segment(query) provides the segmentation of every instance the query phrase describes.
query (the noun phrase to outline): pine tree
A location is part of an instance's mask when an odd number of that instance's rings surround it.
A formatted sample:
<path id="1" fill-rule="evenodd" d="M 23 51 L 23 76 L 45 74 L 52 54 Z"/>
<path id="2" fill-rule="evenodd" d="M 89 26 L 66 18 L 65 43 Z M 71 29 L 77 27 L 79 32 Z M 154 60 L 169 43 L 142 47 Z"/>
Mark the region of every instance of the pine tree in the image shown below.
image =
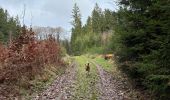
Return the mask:
<path id="1" fill-rule="evenodd" d="M 82 31 L 82 27 L 81 18 L 80 10 L 77 5 L 78 4 L 75 4 L 73 10 L 72 14 L 73 12 L 72 18 L 73 16 L 72 26 L 73 24 L 71 39 L 71 43 L 72 53 L 75 54 L 80 54 L 81 49 L 81 45 L 76 42 L 79 42 L 79 39 L 77 38 L 81 37 L 82 32 L 80 31 Z"/>
<path id="2" fill-rule="evenodd" d="M 105 9 L 104 14 L 104 18 L 103 31 L 114 30 L 114 28 L 116 24 L 116 15 L 115 17 L 116 13 L 108 9 Z"/>
<path id="3" fill-rule="evenodd" d="M 119 43 L 115 43 L 118 49 L 117 48 L 117 53 L 119 56 L 119 61 L 123 63 L 124 62 L 128 62 L 129 64 L 124 63 L 125 64 L 121 67 L 126 69 L 126 70 L 130 75 L 130 76 L 139 80 L 140 79 L 142 85 L 147 86 L 145 87 L 149 88 L 156 96 L 159 92 L 159 96 L 155 97 L 158 99 L 164 100 L 169 99 L 168 97 L 169 93 L 168 90 L 170 86 L 168 85 L 170 72 L 170 66 L 168 62 L 170 62 L 169 48 L 170 38 L 169 39 L 170 32 L 170 28 L 168 28 L 170 24 L 170 12 L 169 14 L 170 8 L 170 1 L 168 0 L 160 1 L 162 0 L 122 0 L 120 1 L 121 5 L 120 9 L 118 12 L 117 17 L 118 15 L 117 21 L 118 19 L 117 32 L 115 33 L 118 33 L 116 37 Z M 115 39 L 114 42 L 116 42 Z"/>
<path id="4" fill-rule="evenodd" d="M 101 8 L 99 7 L 97 3 L 96 4 L 94 10 L 92 12 L 92 24 L 93 32 L 96 33 L 97 33 L 101 32 L 102 20 L 103 17 Z"/>

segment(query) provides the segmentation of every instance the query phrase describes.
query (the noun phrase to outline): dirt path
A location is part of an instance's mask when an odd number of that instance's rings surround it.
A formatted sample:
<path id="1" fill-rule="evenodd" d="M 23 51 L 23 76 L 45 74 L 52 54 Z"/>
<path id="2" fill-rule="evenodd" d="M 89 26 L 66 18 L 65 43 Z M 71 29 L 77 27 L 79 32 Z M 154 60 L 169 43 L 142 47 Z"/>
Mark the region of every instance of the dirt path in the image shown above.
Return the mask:
<path id="1" fill-rule="evenodd" d="M 64 74 L 56 79 L 46 90 L 39 94 L 34 97 L 33 100 L 144 100 L 138 98 L 133 90 L 129 84 L 127 84 L 127 80 L 125 79 L 120 78 L 121 75 L 116 72 L 117 71 L 116 69 L 114 74 L 106 71 L 103 68 L 103 67 L 96 63 L 92 61 L 90 65 L 91 65 L 91 70 L 89 75 L 88 76 L 86 72 L 84 66 L 86 62 L 91 60 L 91 59 L 83 57 L 77 57 L 71 67 L 68 68 Z"/>
<path id="2" fill-rule="evenodd" d="M 59 77 L 44 91 L 33 98 L 33 100 L 67 100 L 72 97 L 72 90 L 74 87 L 76 68 L 76 63 L 74 62 L 69 69 L 66 70 L 65 74 L 64 74 L 60 77 Z"/>
<path id="3" fill-rule="evenodd" d="M 127 92 L 131 90 L 128 89 L 128 85 L 123 83 L 121 82 L 123 81 L 121 81 L 116 78 L 118 76 L 113 77 L 115 76 L 111 74 L 112 73 L 107 72 L 99 65 L 93 62 L 92 62 L 97 68 L 99 76 L 100 76 L 100 79 L 98 83 L 98 87 L 100 91 L 100 95 L 99 100 L 140 100 L 135 97 L 131 97 L 127 96 Z"/>

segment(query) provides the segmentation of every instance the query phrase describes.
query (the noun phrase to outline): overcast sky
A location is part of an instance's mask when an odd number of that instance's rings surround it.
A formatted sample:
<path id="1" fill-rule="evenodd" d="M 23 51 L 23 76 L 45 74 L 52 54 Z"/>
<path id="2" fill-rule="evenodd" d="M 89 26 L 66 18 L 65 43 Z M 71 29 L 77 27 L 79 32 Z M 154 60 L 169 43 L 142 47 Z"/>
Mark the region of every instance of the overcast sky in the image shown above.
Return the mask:
<path id="1" fill-rule="evenodd" d="M 70 23 L 72 19 L 71 14 L 72 16 L 72 9 L 75 2 L 77 3 L 81 11 L 82 17 L 82 21 L 84 24 L 87 18 L 91 13 L 91 12 L 93 9 L 96 2 L 97 2 L 102 9 L 108 8 L 112 10 L 114 10 L 117 8 L 116 5 L 115 0 L 0 0 L 0 7 L 1 7 L 8 10 L 8 11 L 11 16 L 15 16 L 18 15 L 21 21 L 22 19 L 23 11 L 24 7 L 24 3 L 26 5 L 25 24 L 30 27 L 31 21 L 32 18 L 32 24 L 34 26 L 47 26 L 56 27 L 60 26 L 69 31 L 71 28 L 72 27 Z M 32 17 L 31 16 L 32 14 Z"/>

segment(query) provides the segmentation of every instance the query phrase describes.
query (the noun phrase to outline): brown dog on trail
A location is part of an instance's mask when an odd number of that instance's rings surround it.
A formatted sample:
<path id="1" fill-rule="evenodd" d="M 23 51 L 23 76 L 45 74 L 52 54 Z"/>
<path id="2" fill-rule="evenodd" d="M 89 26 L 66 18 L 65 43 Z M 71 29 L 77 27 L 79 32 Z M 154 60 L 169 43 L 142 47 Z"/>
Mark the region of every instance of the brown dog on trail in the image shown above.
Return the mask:
<path id="1" fill-rule="evenodd" d="M 84 65 L 86 66 L 86 70 L 89 74 L 90 70 L 90 64 L 88 63 Z"/>

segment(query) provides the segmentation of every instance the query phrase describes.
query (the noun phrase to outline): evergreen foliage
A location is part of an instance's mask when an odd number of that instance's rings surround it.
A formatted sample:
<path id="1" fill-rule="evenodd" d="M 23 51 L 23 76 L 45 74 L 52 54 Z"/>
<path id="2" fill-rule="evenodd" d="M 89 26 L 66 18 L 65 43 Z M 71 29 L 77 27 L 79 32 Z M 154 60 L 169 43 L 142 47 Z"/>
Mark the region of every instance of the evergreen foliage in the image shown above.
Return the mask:
<path id="1" fill-rule="evenodd" d="M 73 9 L 73 13 L 72 11 L 73 15 L 72 15 L 73 19 L 72 23 L 73 27 L 72 29 L 71 44 L 72 52 L 74 52 L 74 54 L 80 54 L 81 48 L 81 44 L 78 42 L 80 42 L 80 38 L 79 40 L 78 36 L 81 36 L 82 32 L 80 31 L 82 31 L 82 27 L 81 18 L 80 10 L 77 5 L 78 4 L 75 4 Z"/>
<path id="2" fill-rule="evenodd" d="M 112 48 L 116 53 L 119 57 L 119 62 L 124 64 L 122 64 L 121 68 L 122 68 L 133 78 L 134 78 L 141 84 L 150 90 L 151 90 L 152 94 L 156 95 L 155 97 L 160 100 L 166 100 L 170 99 L 169 97 L 170 89 L 170 63 L 169 65 L 170 59 L 170 53 L 168 53 L 170 50 L 170 12 L 170 1 L 168 0 L 162 0 L 164 1 L 158 0 L 120 0 L 121 5 L 120 9 L 117 13 L 117 21 L 116 32 L 113 37 L 112 42 Z"/>
<path id="3" fill-rule="evenodd" d="M 0 41 L 4 43 L 8 43 L 7 42 L 10 38 L 18 36 L 20 32 L 21 27 L 19 21 L 18 17 L 14 18 L 9 16 L 8 12 L 2 8 L 0 8 Z"/>
<path id="4" fill-rule="evenodd" d="M 88 17 L 87 21 L 86 21 L 85 25 L 82 26 L 82 25 L 78 23 L 81 23 L 80 13 L 79 9 L 75 3 L 75 7 L 73 9 L 73 24 L 71 40 L 72 54 L 77 55 L 79 55 L 85 53 L 107 53 L 109 49 L 110 51 L 112 50 L 107 48 L 110 48 L 110 37 L 114 28 L 115 22 L 115 15 L 116 13 L 111 11 L 107 9 L 104 10 L 106 11 L 102 11 L 102 9 L 96 4 L 92 12 L 92 15 Z M 76 21 L 77 19 L 77 23 Z"/>

